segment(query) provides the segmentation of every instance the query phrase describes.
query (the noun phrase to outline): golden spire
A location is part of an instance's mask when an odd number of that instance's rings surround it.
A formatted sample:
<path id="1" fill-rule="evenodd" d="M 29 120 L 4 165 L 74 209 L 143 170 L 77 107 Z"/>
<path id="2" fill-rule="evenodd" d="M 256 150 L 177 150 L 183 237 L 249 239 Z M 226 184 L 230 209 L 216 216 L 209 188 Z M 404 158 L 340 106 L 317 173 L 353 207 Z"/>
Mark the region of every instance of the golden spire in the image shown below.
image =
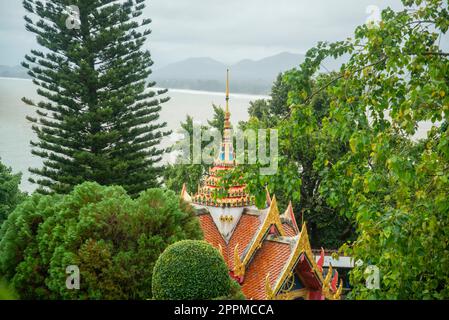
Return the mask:
<path id="1" fill-rule="evenodd" d="M 229 113 L 229 69 L 227 69 L 226 87 L 226 113 Z"/>
<path id="2" fill-rule="evenodd" d="M 226 100 L 225 117 L 224 127 L 225 129 L 229 129 L 231 128 L 230 124 L 230 120 L 229 103 L 229 69 L 227 69 L 226 84 Z"/>

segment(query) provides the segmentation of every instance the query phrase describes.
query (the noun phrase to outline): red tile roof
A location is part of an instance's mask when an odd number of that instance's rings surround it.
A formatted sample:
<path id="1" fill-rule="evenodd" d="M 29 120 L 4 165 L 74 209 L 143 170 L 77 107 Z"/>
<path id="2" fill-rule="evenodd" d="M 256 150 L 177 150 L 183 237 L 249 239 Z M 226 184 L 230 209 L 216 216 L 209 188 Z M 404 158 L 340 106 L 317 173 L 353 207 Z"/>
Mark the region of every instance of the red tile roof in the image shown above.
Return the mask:
<path id="1" fill-rule="evenodd" d="M 287 236 L 292 237 L 297 235 L 298 234 L 297 230 L 288 223 L 283 223 L 282 225 L 284 229 L 286 237 Z"/>
<path id="2" fill-rule="evenodd" d="M 228 265 L 231 271 L 234 267 L 234 249 L 237 244 L 239 244 L 238 250 L 240 257 L 253 238 L 256 234 L 256 232 L 260 225 L 260 221 L 259 216 L 247 214 L 243 213 L 235 229 L 229 242 L 228 259 L 229 263 Z"/>
<path id="3" fill-rule="evenodd" d="M 203 214 L 199 215 L 200 222 L 204 235 L 205 240 L 218 249 L 221 244 L 223 256 L 230 270 L 234 270 L 234 249 L 237 244 L 239 244 L 238 251 L 241 256 L 243 252 L 255 235 L 260 224 L 260 220 L 258 216 L 243 213 L 239 221 L 238 222 L 230 240 L 228 244 L 226 243 L 214 222 L 210 214 Z"/>
<path id="4" fill-rule="evenodd" d="M 285 232 L 285 237 L 269 236 L 269 238 L 261 241 L 261 246 L 257 248 L 253 257 L 246 266 L 243 279 L 242 290 L 247 298 L 257 300 L 266 299 L 266 291 L 265 284 L 267 275 L 269 272 L 269 280 L 272 290 L 287 265 L 295 247 L 289 242 L 298 240 L 294 236 L 298 235 L 297 230 L 288 222 L 284 222 L 282 226 Z M 212 216 L 207 211 L 199 215 L 200 223 L 204 234 L 205 240 L 218 249 L 221 249 L 224 259 L 229 268 L 230 272 L 234 271 L 234 247 L 239 244 L 238 251 L 241 261 L 245 260 L 243 254 L 248 247 L 253 244 L 252 242 L 259 232 L 265 232 L 259 229 L 263 221 L 264 215 L 257 215 L 243 212 L 228 243 L 226 243 L 214 222 Z M 320 290 L 321 284 L 303 255 L 295 268 L 305 286 L 315 290 Z"/>
<path id="5" fill-rule="evenodd" d="M 200 221 L 201 227 L 203 231 L 204 235 L 204 239 L 216 248 L 218 249 L 221 245 L 223 256 L 225 261 L 229 266 L 227 259 L 228 254 L 227 253 L 227 245 L 221 234 L 215 224 L 211 215 L 209 214 L 202 214 L 198 216 Z"/>
<path id="6" fill-rule="evenodd" d="M 268 240 L 262 242 L 262 246 L 256 253 L 245 273 L 245 278 L 242 287 L 243 292 L 248 299 L 252 299 L 259 300 L 266 299 L 265 292 L 266 292 L 265 287 L 266 276 L 269 272 L 269 279 L 271 287 L 273 288 L 276 281 L 279 277 L 291 253 L 291 249 L 290 244 L 286 243 Z"/>

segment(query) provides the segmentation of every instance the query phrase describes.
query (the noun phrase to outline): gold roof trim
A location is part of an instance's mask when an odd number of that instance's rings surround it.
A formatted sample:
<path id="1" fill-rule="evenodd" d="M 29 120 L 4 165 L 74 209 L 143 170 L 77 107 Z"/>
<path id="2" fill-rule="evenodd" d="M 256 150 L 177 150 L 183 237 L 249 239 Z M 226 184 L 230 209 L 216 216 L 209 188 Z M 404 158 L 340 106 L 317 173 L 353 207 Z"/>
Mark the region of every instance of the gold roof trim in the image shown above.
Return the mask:
<path id="1" fill-rule="evenodd" d="M 271 273 L 267 273 L 266 275 L 265 282 L 265 289 L 266 299 L 269 300 L 273 300 L 275 297 L 275 295 L 271 287 L 269 278 L 270 274 Z"/>
<path id="2" fill-rule="evenodd" d="M 218 243 L 218 250 L 220 254 L 220 255 L 224 257 L 223 253 L 223 249 L 220 243 Z"/>
<path id="3" fill-rule="evenodd" d="M 294 216 L 293 208 L 292 203 L 290 200 L 286 210 L 285 211 L 280 217 L 282 222 L 290 223 L 296 234 L 300 231 L 297 224 L 296 220 Z"/>
<path id="4" fill-rule="evenodd" d="M 248 250 L 243 260 L 243 264 L 246 268 L 246 266 L 257 249 L 261 247 L 261 243 L 264 238 L 266 232 L 271 225 L 275 225 L 277 228 L 281 236 L 286 236 L 280 219 L 279 211 L 277 205 L 276 197 L 274 196 L 271 203 L 267 214 L 264 219 L 264 221 L 257 234 L 254 240 Z"/>
<path id="5" fill-rule="evenodd" d="M 192 200 L 191 196 L 189 195 L 187 191 L 186 184 L 184 183 L 182 187 L 181 195 L 181 199 L 183 199 L 185 201 L 190 203 Z"/>
<path id="6" fill-rule="evenodd" d="M 329 265 L 329 268 L 326 276 L 323 282 L 322 287 L 322 292 L 325 298 L 331 300 L 340 300 L 343 287 L 343 283 L 341 279 L 340 280 L 340 284 L 336 291 L 334 293 L 331 289 L 331 284 L 333 272 L 332 267 L 332 265 Z"/>
<path id="7" fill-rule="evenodd" d="M 240 257 L 238 251 L 239 244 L 237 243 L 234 249 L 234 275 L 239 277 L 243 277 L 245 273 L 245 267 L 243 263 L 241 262 Z"/>
<path id="8" fill-rule="evenodd" d="M 226 114 L 229 114 L 229 69 L 227 69 L 226 82 L 226 108 L 225 110 Z"/>
<path id="9" fill-rule="evenodd" d="M 274 293 L 278 293 L 291 273 L 297 262 L 301 254 L 305 254 L 309 261 L 313 269 L 319 280 L 323 283 L 323 279 L 322 274 L 319 270 L 317 266 L 311 249 L 308 235 L 307 230 L 306 223 L 304 223 L 298 239 L 295 245 L 293 252 L 290 257 L 286 266 L 283 270 L 276 283 L 273 289 Z"/>
<path id="10" fill-rule="evenodd" d="M 304 300 L 308 300 L 309 290 L 306 288 L 300 288 L 302 289 L 294 290 L 276 295 L 275 298 L 277 300 L 292 300 L 300 298 L 303 298 Z"/>

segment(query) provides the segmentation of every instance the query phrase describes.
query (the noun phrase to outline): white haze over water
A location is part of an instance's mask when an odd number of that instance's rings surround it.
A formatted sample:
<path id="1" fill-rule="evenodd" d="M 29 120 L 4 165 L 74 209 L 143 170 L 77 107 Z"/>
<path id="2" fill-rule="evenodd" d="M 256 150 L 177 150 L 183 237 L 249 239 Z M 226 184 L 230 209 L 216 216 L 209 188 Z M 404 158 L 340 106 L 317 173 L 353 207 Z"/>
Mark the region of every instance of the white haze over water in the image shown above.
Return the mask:
<path id="1" fill-rule="evenodd" d="M 35 116 L 33 108 L 23 103 L 20 99 L 24 96 L 36 102 L 42 99 L 36 92 L 36 88 L 30 79 L 0 78 L 0 159 L 6 165 L 12 167 L 13 172 L 23 172 L 21 188 L 25 191 L 31 192 L 37 187 L 27 181 L 31 174 L 27 171 L 29 167 L 40 167 L 42 163 L 41 159 L 31 155 L 30 140 L 35 139 L 35 135 L 31 128 L 31 124 L 25 119 L 26 115 Z M 180 122 L 185 120 L 187 115 L 192 116 L 195 123 L 201 123 L 206 124 L 208 119 L 212 119 L 213 115 L 212 104 L 224 106 L 225 98 L 225 93 L 174 89 L 170 89 L 168 93 L 170 100 L 161 107 L 160 122 L 167 122 L 167 129 L 175 132 L 180 129 Z M 244 121 L 248 119 L 247 109 L 250 101 L 269 97 L 244 94 L 230 94 L 230 101 L 231 121 L 235 126 L 240 121 Z M 426 133 L 432 126 L 431 122 L 420 123 L 418 131 L 415 135 L 414 139 L 426 137 Z M 173 143 L 171 138 L 167 137 L 160 146 L 167 147 Z M 165 155 L 163 162 L 170 161 L 169 155 Z"/>
<path id="2" fill-rule="evenodd" d="M 36 186 L 28 182 L 30 175 L 28 167 L 40 167 L 42 163 L 41 159 L 31 155 L 30 140 L 35 139 L 35 135 L 31 128 L 31 124 L 25 119 L 26 115 L 35 116 L 33 108 L 25 104 L 20 99 L 25 96 L 36 102 L 43 99 L 37 95 L 35 86 L 29 79 L 0 78 L 0 158 L 3 163 L 12 167 L 13 172 L 23 172 L 21 189 L 32 193 Z M 224 106 L 225 102 L 225 92 L 211 92 L 187 90 L 170 89 L 168 93 L 170 100 L 162 105 L 162 110 L 160 114 L 160 122 L 167 122 L 167 129 L 176 132 L 180 127 L 180 122 L 185 120 L 187 115 L 191 115 L 196 123 L 207 123 L 207 119 L 212 119 L 213 115 L 212 104 Z M 264 96 L 230 93 L 230 102 L 231 120 L 235 126 L 240 121 L 248 120 L 247 110 L 250 101 L 261 98 L 269 98 Z M 167 147 L 172 143 L 168 137 L 163 141 L 162 146 Z M 168 161 L 168 155 L 165 155 L 164 161 Z"/>

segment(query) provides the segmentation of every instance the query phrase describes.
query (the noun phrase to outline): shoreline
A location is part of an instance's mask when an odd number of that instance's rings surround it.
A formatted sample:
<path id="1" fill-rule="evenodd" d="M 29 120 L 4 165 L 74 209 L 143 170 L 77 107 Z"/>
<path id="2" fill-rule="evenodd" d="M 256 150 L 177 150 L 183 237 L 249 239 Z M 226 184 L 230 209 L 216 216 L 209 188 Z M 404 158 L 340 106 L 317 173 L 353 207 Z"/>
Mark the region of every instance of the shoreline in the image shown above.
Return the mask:
<path id="1" fill-rule="evenodd" d="M 168 89 L 168 92 L 173 91 L 171 92 L 180 93 L 200 95 L 205 95 L 224 96 L 225 92 L 211 91 L 201 90 L 189 89 L 167 88 L 161 88 L 156 86 L 151 89 L 158 90 Z M 272 98 L 268 95 L 266 95 L 247 93 L 230 93 L 230 97 L 250 98 L 257 99 L 268 99 Z M 32 82 L 32 79 L 23 78 L 9 77 L 0 77 L 0 80 L 5 80 L 28 81 Z"/>
<path id="2" fill-rule="evenodd" d="M 28 81 L 32 81 L 32 79 L 26 78 L 10 77 L 0 77 L 0 80 L 17 80 Z"/>

